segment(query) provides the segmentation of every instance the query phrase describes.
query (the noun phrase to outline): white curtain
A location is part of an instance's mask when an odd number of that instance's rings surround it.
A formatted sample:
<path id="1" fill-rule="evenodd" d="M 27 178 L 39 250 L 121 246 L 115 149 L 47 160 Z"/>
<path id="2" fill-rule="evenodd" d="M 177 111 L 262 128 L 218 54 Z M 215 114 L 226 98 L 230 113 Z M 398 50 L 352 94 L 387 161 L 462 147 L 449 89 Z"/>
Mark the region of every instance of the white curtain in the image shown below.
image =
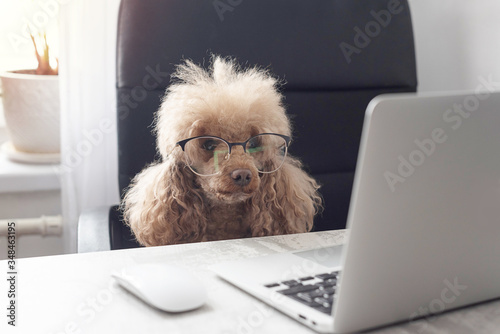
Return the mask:
<path id="1" fill-rule="evenodd" d="M 61 120 L 61 176 L 64 225 L 64 249 L 66 253 L 76 252 L 78 217 L 82 211 L 101 206 L 119 203 L 119 196 L 117 170 L 117 159 L 115 79 L 115 53 L 117 20 L 119 0 L 72 0 L 63 2 L 60 9 L 61 18 L 60 27 L 60 58 Z"/>

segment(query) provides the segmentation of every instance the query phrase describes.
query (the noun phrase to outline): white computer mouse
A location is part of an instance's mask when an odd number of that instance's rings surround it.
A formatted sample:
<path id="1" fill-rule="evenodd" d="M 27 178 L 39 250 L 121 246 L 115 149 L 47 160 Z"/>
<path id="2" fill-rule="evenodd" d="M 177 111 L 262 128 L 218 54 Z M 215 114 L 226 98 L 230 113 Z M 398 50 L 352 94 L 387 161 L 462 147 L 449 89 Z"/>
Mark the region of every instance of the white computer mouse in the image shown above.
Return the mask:
<path id="1" fill-rule="evenodd" d="M 206 302 L 207 296 L 206 290 L 200 281 L 191 273 L 186 269 L 176 266 L 165 264 L 141 264 L 123 269 L 121 274 L 114 274 L 112 275 L 121 286 L 135 295 L 145 302 L 161 310 L 169 312 L 182 312 L 192 310 L 200 307 Z"/>

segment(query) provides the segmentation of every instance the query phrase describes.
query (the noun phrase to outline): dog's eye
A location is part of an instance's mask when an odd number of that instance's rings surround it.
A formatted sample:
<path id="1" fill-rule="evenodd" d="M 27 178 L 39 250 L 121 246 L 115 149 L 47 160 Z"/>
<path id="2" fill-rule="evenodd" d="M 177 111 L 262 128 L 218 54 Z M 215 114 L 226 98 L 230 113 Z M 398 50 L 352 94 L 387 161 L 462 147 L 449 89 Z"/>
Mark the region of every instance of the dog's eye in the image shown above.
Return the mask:
<path id="1" fill-rule="evenodd" d="M 259 139 L 258 138 L 254 138 L 250 140 L 247 145 L 247 148 L 250 149 L 256 148 L 260 146 L 261 144 Z"/>
<path id="2" fill-rule="evenodd" d="M 208 151 L 213 151 L 217 148 L 218 142 L 215 140 L 207 140 L 202 144 L 202 148 Z"/>

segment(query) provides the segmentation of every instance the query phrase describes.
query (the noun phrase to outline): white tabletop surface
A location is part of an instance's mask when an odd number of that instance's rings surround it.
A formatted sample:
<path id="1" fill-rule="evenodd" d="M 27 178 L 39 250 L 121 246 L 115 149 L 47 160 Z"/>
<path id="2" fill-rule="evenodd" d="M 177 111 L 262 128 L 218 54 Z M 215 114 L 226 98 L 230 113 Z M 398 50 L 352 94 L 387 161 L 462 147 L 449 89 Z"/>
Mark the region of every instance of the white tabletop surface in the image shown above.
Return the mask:
<path id="1" fill-rule="evenodd" d="M 7 299 L 7 261 L 0 261 L 0 267 L 4 273 L 0 282 L 0 303 L 2 311 L 0 333 L 45 333 L 49 334 L 72 333 L 214 333 L 222 334 L 237 333 L 315 333 L 309 329 L 218 278 L 209 268 L 212 264 L 223 261 L 306 248 L 313 248 L 317 245 L 334 245 L 343 243 L 345 231 L 329 231 L 303 234 L 157 247 L 93 253 L 31 258 L 16 260 L 17 280 L 16 328 L 7 325 L 6 311 Z M 181 314 L 169 314 L 153 309 L 119 287 L 110 275 L 130 264 L 164 262 L 185 267 L 201 279 L 208 291 L 208 303 L 198 310 Z M 377 330 L 376 333 L 398 334 L 407 333 L 500 333 L 500 301 L 494 301 L 427 319 Z"/>

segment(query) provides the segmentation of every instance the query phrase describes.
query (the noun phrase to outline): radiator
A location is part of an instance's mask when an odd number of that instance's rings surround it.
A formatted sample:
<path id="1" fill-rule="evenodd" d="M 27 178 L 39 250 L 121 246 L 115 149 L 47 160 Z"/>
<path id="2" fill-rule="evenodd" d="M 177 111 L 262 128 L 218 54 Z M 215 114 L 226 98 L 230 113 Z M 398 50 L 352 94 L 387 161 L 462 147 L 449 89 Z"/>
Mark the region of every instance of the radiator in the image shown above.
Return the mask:
<path id="1" fill-rule="evenodd" d="M 0 220 L 0 236 L 6 236 L 8 232 L 8 223 L 15 222 L 15 232 L 16 236 L 25 235 L 40 235 L 44 236 L 49 235 L 62 235 L 62 217 L 59 215 L 55 216 L 42 216 L 38 218 L 5 219 Z"/>

